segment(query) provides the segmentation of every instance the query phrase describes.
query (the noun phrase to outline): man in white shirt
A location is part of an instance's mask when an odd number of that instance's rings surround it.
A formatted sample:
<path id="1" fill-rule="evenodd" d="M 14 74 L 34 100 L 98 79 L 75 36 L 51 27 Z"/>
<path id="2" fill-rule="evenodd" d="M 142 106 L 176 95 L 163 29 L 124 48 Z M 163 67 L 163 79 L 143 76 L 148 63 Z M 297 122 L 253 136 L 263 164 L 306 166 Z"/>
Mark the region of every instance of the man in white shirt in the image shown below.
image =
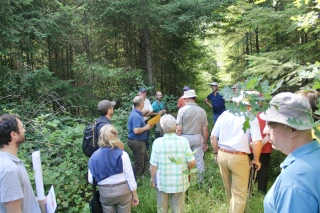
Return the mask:
<path id="1" fill-rule="evenodd" d="M 144 121 L 147 123 L 148 118 L 149 119 L 153 112 L 153 109 L 151 104 L 148 98 L 146 98 L 147 94 L 147 89 L 143 87 L 139 89 L 138 95 L 142 97 L 144 101 L 144 108 L 142 110 L 142 114 L 144 118 Z M 150 130 L 148 130 L 147 133 L 147 139 L 145 140 L 146 144 L 146 148 L 148 151 L 149 147 L 149 142 L 150 134 Z"/>
<path id="2" fill-rule="evenodd" d="M 213 129 L 211 135 L 211 142 L 216 161 L 218 163 L 226 192 L 227 200 L 230 201 L 229 213 L 242 213 L 245 211 L 247 194 L 249 177 L 250 165 L 248 154 L 250 153 L 249 142 L 250 144 L 250 134 L 253 142 L 253 152 L 254 158 L 252 162 L 258 171 L 261 165 L 259 160 L 261 149 L 261 141 L 262 139 L 259 124 L 257 118 L 251 121 L 250 122 L 250 127 L 245 133 L 243 130 L 243 125 L 245 121 L 245 116 L 242 114 L 233 114 L 228 111 L 224 111 L 218 119 L 216 124 Z M 248 112 L 251 108 L 249 102 L 243 100 L 243 104 L 246 104 L 247 110 Z"/>

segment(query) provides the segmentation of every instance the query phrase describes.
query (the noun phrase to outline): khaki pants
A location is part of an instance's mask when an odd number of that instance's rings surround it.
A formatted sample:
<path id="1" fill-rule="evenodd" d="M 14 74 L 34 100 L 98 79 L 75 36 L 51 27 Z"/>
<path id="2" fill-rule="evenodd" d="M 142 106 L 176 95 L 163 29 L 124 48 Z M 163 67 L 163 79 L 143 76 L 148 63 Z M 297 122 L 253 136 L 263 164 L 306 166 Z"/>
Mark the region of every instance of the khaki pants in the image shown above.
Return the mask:
<path id="1" fill-rule="evenodd" d="M 218 162 L 226 193 L 227 199 L 230 202 L 229 213 L 242 213 L 245 211 L 247 195 L 249 176 L 250 169 L 249 162 L 249 158 L 247 155 L 243 155 L 231 154 L 220 151 L 218 153 Z"/>
<path id="2" fill-rule="evenodd" d="M 127 183 L 121 185 L 109 187 L 110 186 L 99 186 L 100 197 L 100 201 L 102 205 L 103 213 L 114 213 L 116 209 L 116 213 L 127 213 L 131 212 L 131 208 L 132 194 Z"/>
<path id="3" fill-rule="evenodd" d="M 172 212 L 175 213 L 183 213 L 185 212 L 185 208 L 184 205 L 185 205 L 184 201 L 185 196 L 185 192 L 175 193 L 167 193 L 160 191 L 157 188 L 157 199 L 158 213 L 168 213 L 169 198 L 171 202 Z"/>

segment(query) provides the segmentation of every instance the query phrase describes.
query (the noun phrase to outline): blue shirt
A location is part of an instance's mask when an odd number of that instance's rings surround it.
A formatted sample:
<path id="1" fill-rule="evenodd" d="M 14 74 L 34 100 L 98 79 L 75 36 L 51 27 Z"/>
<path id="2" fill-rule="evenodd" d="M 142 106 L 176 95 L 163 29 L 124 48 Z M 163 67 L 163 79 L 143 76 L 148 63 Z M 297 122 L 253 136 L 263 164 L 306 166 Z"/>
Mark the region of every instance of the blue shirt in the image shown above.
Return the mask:
<path id="1" fill-rule="evenodd" d="M 135 134 L 133 130 L 135 128 L 141 128 L 145 126 L 145 122 L 142 115 L 142 112 L 138 110 L 134 109 L 133 109 L 129 115 L 128 122 L 128 138 L 136 140 L 145 140 L 147 137 L 147 132 L 149 131 L 144 131 L 144 132 L 139 134 Z"/>
<path id="2" fill-rule="evenodd" d="M 153 111 L 154 113 L 158 113 L 160 111 L 165 109 L 164 104 L 164 102 L 160 102 L 157 100 L 153 102 L 152 105 Z"/>
<path id="3" fill-rule="evenodd" d="M 319 182 L 320 178 L 320 165 L 319 161 L 320 157 L 320 145 L 318 141 L 314 141 L 296 149 L 288 156 L 281 165 L 282 171 L 264 199 L 264 213 L 288 212 L 293 213 L 316 213 L 320 212 L 320 186 Z"/>
<path id="4" fill-rule="evenodd" d="M 221 95 L 217 92 L 215 96 L 213 93 L 212 93 L 207 96 L 207 99 L 211 101 L 212 105 L 213 114 L 217 114 L 219 115 L 221 114 L 226 110 L 225 105 L 225 101 Z"/>

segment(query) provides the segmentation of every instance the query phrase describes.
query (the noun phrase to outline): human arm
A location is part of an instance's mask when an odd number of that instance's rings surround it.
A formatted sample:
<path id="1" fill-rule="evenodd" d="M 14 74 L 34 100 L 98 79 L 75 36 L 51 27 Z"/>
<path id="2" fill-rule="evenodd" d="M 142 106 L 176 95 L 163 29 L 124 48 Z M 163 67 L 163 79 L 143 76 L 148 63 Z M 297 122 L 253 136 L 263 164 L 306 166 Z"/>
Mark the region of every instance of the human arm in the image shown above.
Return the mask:
<path id="1" fill-rule="evenodd" d="M 154 189 L 156 186 L 156 180 L 155 179 L 157 170 L 157 166 L 151 165 L 150 171 L 151 181 L 151 185 Z"/>
<path id="2" fill-rule="evenodd" d="M 11 201 L 9 202 L 5 202 L 4 205 L 7 213 L 22 213 L 20 205 L 21 202 L 20 199 L 18 200 Z"/>
<path id="3" fill-rule="evenodd" d="M 253 119 L 255 120 L 250 121 L 250 132 L 253 143 L 252 144 L 252 149 L 253 157 L 252 164 L 257 168 L 255 169 L 259 170 L 261 166 L 260 159 L 260 155 L 262 147 L 262 137 L 260 129 L 260 126 L 257 118 Z"/>
<path id="4" fill-rule="evenodd" d="M 209 106 L 212 108 L 212 104 L 210 103 L 208 98 L 205 98 L 204 102 Z"/>
<path id="5" fill-rule="evenodd" d="M 216 163 L 217 162 L 217 158 L 219 149 L 218 142 L 218 138 L 216 136 L 212 135 L 211 138 L 211 144 L 213 151 L 215 159 Z"/>
<path id="6" fill-rule="evenodd" d="M 93 177 L 91 172 L 89 168 L 88 171 L 88 182 L 91 184 L 93 184 Z"/>
<path id="7" fill-rule="evenodd" d="M 146 124 L 144 127 L 134 128 L 133 131 L 135 134 L 140 134 L 152 128 L 152 125 Z"/>
<path id="8" fill-rule="evenodd" d="M 136 190 L 137 188 L 137 183 L 136 183 L 133 171 L 130 160 L 129 155 L 125 152 L 124 151 L 122 156 L 123 166 L 123 172 L 129 186 L 129 188 L 132 193 L 132 206 L 137 206 L 139 203 L 139 201 Z"/>
<path id="9" fill-rule="evenodd" d="M 203 144 L 203 149 L 205 153 L 208 149 L 208 130 L 207 126 L 204 126 L 202 129 L 202 133 L 204 141 Z"/>
<path id="10" fill-rule="evenodd" d="M 176 128 L 176 135 L 181 136 L 182 132 L 182 125 L 177 125 Z"/>

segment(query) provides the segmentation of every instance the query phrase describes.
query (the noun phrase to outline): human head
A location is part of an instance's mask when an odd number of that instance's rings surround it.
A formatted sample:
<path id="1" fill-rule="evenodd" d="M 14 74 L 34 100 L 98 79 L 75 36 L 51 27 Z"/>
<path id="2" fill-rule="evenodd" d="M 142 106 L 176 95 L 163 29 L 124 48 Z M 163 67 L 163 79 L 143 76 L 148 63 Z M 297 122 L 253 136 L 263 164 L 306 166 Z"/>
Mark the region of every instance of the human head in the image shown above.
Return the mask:
<path id="1" fill-rule="evenodd" d="M 109 124 L 108 124 L 104 126 L 100 129 L 98 144 L 101 147 L 107 147 L 114 148 L 116 142 L 120 141 L 118 137 L 118 133 L 116 129 L 113 125 Z"/>
<path id="2" fill-rule="evenodd" d="M 314 114 L 315 111 L 318 110 L 317 103 L 318 105 L 318 100 L 319 96 L 318 91 L 314 90 L 301 90 L 296 93 L 300 95 L 301 95 L 306 98 L 309 102 L 309 103 L 311 106 L 313 114 L 313 117 L 315 121 L 319 120 Z"/>
<path id="3" fill-rule="evenodd" d="M 299 95 L 287 92 L 283 92 L 273 97 L 270 103 L 270 108 L 266 112 L 261 114 L 260 118 L 267 121 L 269 131 L 267 133 L 270 137 L 270 141 L 275 149 L 277 149 L 287 155 L 289 154 L 303 144 L 307 143 L 312 141 L 311 131 L 313 124 L 311 113 L 311 107 L 307 100 L 303 97 Z"/>
<path id="4" fill-rule="evenodd" d="M 211 83 L 210 84 L 210 85 L 212 89 L 213 93 L 214 92 L 218 90 L 218 83 L 214 82 L 213 82 Z"/>
<path id="5" fill-rule="evenodd" d="M 160 101 L 162 100 L 163 96 L 161 91 L 157 91 L 156 94 L 156 99 Z"/>
<path id="6" fill-rule="evenodd" d="M 174 133 L 176 129 L 176 120 L 172 115 L 166 114 L 162 116 L 160 120 L 160 125 L 162 129 L 165 134 L 172 133 Z"/>
<path id="7" fill-rule="evenodd" d="M 240 85 L 241 84 L 237 83 L 235 84 L 231 87 L 235 95 L 236 93 L 237 95 L 238 90 L 240 90 Z"/>
<path id="8" fill-rule="evenodd" d="M 147 93 L 147 89 L 143 87 L 139 89 L 138 95 L 142 97 L 143 99 L 143 101 L 146 97 Z"/>
<path id="9" fill-rule="evenodd" d="M 144 106 L 144 101 L 142 97 L 140 96 L 136 96 L 133 100 L 133 102 L 134 108 L 139 109 L 141 109 L 142 110 Z"/>
<path id="10" fill-rule="evenodd" d="M 115 101 L 103 100 L 98 103 L 97 108 L 101 116 L 104 116 L 108 114 L 108 112 L 113 114 L 113 108 L 116 104 L 116 102 Z"/>
<path id="11" fill-rule="evenodd" d="M 15 133 L 15 136 L 17 136 L 17 142 L 20 143 L 24 142 L 25 139 L 24 134 L 25 130 L 23 127 L 23 125 L 18 116 L 9 114 L 2 114 L 4 115 L 0 116 L 0 148 L 2 148 L 4 144 L 5 145 L 9 145 L 10 141 L 11 143 L 13 138 L 12 139 L 13 134 L 11 133 Z"/>

